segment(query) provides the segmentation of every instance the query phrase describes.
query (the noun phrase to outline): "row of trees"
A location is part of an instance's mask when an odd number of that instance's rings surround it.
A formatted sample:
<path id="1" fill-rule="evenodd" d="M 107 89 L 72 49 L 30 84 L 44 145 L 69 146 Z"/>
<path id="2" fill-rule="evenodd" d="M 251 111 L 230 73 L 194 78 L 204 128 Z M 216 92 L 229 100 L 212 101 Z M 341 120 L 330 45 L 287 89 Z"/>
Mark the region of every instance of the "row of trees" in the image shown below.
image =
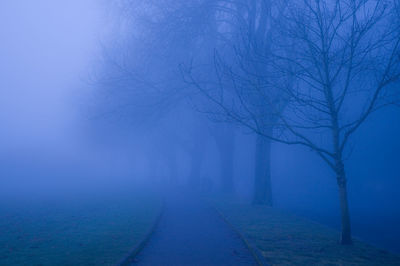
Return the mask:
<path id="1" fill-rule="evenodd" d="M 121 34 L 111 45 L 106 47 L 104 51 L 105 64 L 96 77 L 96 81 L 102 89 L 97 101 L 101 98 L 104 109 L 98 112 L 101 118 L 107 117 L 130 118 L 123 123 L 139 123 L 142 128 L 144 123 L 148 124 L 147 131 L 154 131 L 152 138 L 157 139 L 163 139 L 173 143 L 174 148 L 163 148 L 171 145 L 156 145 L 158 150 L 162 151 L 169 169 L 173 169 L 177 159 L 177 153 L 183 152 L 189 158 L 191 167 L 188 180 L 191 186 L 197 187 L 202 183 L 201 176 L 202 165 L 205 155 L 207 138 L 211 137 L 215 141 L 221 163 L 220 190 L 226 193 L 232 193 L 234 189 L 233 179 L 234 133 L 233 127 L 228 124 L 210 124 L 206 117 L 199 114 L 194 104 L 200 100 L 197 92 L 189 88 L 182 78 L 179 65 L 190 61 L 195 55 L 192 50 L 200 34 L 195 32 L 206 25 L 198 22 L 207 20 L 196 16 L 198 21 L 189 22 L 182 26 L 178 17 L 184 13 L 187 18 L 195 7 L 185 4 L 170 2 L 161 3 L 157 1 L 122 1 L 117 3 L 125 18 L 120 26 Z M 165 6 L 170 6 L 170 10 L 164 10 Z M 162 126 L 162 135 L 158 132 Z"/>
<path id="2" fill-rule="evenodd" d="M 123 52 L 119 48 L 112 60 L 113 74 L 117 73 L 124 87 L 134 91 L 134 96 L 125 98 L 128 105 L 137 107 L 137 102 L 144 98 L 157 105 L 155 109 L 164 113 L 179 102 L 205 114 L 212 120 L 238 124 L 252 131 L 257 135 L 254 187 L 254 203 L 272 205 L 271 187 L 270 158 L 272 142 L 304 146 L 315 152 L 333 171 L 338 185 L 342 225 L 341 244 L 352 243 L 350 220 L 347 196 L 347 181 L 345 163 L 349 142 L 354 134 L 375 111 L 391 104 L 397 104 L 399 99 L 398 81 L 400 77 L 400 25 L 399 2 L 395 0 L 338 0 L 334 1 L 314 0 L 291 1 L 285 0 L 198 0 L 194 1 L 152 0 L 120 0 L 119 4 L 130 19 L 123 32 L 127 38 Z M 222 176 L 222 183 L 227 190 L 233 190 L 232 165 L 233 133 L 226 130 L 214 134 L 221 152 L 222 168 L 228 170 Z"/>

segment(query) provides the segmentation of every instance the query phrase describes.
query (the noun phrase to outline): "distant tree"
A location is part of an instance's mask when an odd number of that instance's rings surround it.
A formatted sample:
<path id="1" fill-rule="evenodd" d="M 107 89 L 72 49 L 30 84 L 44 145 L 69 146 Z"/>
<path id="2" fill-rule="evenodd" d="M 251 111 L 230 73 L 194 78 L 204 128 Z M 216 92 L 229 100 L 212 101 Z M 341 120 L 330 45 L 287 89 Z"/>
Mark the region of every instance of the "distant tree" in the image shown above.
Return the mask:
<path id="1" fill-rule="evenodd" d="M 212 40 L 209 36 L 214 9 L 208 9 L 214 1 L 206 0 L 190 1 L 186 2 L 167 0 L 163 1 L 153 0 L 123 0 L 114 2 L 125 17 L 121 24 L 121 43 L 114 43 L 104 51 L 104 68 L 100 73 L 100 82 L 107 92 L 104 114 L 108 115 L 113 114 L 125 117 L 125 123 L 134 120 L 140 123 L 150 123 L 165 118 L 170 120 L 170 113 L 184 110 L 184 113 L 197 112 L 193 107 L 198 93 L 188 89 L 179 72 L 179 64 L 189 61 L 194 57 L 201 55 L 204 48 L 198 48 L 207 42 L 200 42 L 201 37 L 208 35 L 207 41 Z M 185 120 L 179 121 L 186 124 L 186 133 L 191 134 L 191 139 L 187 142 L 187 136 L 175 135 L 174 144 L 181 147 L 190 157 L 192 169 L 189 175 L 192 185 L 200 184 L 200 172 L 205 153 L 205 141 L 208 136 L 204 135 L 204 129 L 219 130 L 220 127 L 207 127 L 207 121 L 199 116 L 193 115 L 197 121 L 189 122 Z M 233 168 L 233 163 L 225 163 L 232 161 L 234 140 L 228 135 L 224 138 L 216 138 L 217 146 L 221 159 L 221 168 Z M 233 191 L 233 169 L 224 169 L 221 178 L 221 183 L 227 186 L 222 190 Z M 173 164 L 171 158 L 167 158 L 172 168 Z"/>
<path id="2" fill-rule="evenodd" d="M 256 57 L 252 57 L 238 49 L 234 49 L 234 55 L 240 63 L 228 65 L 226 60 L 215 57 L 215 72 L 219 79 L 218 84 L 206 86 L 194 76 L 190 68 L 186 73 L 187 81 L 197 88 L 212 102 L 221 109 L 219 114 L 252 130 L 266 139 L 292 145 L 302 145 L 317 153 L 335 173 L 339 191 L 342 230 L 341 235 L 341 244 L 352 244 L 350 219 L 347 194 L 345 163 L 347 148 L 350 139 L 372 113 L 397 101 L 394 85 L 400 78 L 400 29 L 396 9 L 398 1 L 368 0 L 338 0 L 334 1 L 314 0 L 288 1 L 283 8 L 271 10 L 272 14 L 282 14 L 273 26 L 277 29 L 268 40 L 268 54 L 256 53 Z M 256 66 L 261 66 L 264 72 L 241 63 L 243 56 L 247 60 L 254 61 Z M 268 23 L 257 19 L 256 24 Z M 255 46 L 257 42 L 253 41 L 250 45 Z"/>
<path id="3" fill-rule="evenodd" d="M 235 130 L 230 125 L 225 123 L 226 124 L 219 124 L 211 128 L 210 133 L 214 139 L 219 153 L 220 165 L 220 191 L 224 193 L 233 193 L 235 189 L 234 186 L 234 163 L 235 155 Z"/>
<path id="4" fill-rule="evenodd" d="M 193 85 L 202 91 L 205 98 L 218 105 L 229 106 L 236 109 L 236 114 L 246 110 L 252 113 L 252 118 L 256 117 L 265 132 L 271 135 L 277 118 L 268 114 L 265 104 L 271 105 L 270 109 L 283 111 L 286 95 L 278 89 L 268 86 L 275 77 L 268 64 L 271 59 L 272 40 L 275 34 L 276 26 L 282 18 L 285 1 L 241 0 L 225 1 L 221 0 L 216 3 L 215 24 L 215 41 L 213 54 L 207 57 L 209 66 L 208 70 L 204 70 L 204 64 L 199 67 L 195 62 L 191 65 L 182 67 L 184 77 L 187 83 Z M 263 137 L 257 133 L 256 140 L 253 203 L 272 206 L 271 165 L 271 139 Z M 237 117 L 223 115 L 208 105 L 211 113 L 215 120 L 219 120 L 237 123 Z M 224 92 L 213 90 L 215 84 L 224 87 Z M 229 94 L 242 95 L 236 98 L 239 103 L 234 103 Z M 240 114 L 240 120 L 250 119 Z M 261 92 L 264 99 L 259 98 Z"/>

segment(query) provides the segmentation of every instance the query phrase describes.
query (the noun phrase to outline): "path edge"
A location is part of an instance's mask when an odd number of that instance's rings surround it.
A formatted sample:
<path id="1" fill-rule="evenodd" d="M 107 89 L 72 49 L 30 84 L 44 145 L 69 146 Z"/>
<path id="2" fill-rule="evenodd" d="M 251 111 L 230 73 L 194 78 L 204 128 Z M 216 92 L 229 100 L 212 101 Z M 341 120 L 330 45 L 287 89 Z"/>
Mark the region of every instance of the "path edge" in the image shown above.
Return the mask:
<path id="1" fill-rule="evenodd" d="M 242 232 L 234 226 L 220 210 L 213 204 L 212 203 L 212 208 L 216 211 L 219 217 L 236 233 L 248 249 L 259 266 L 267 266 L 269 265 L 259 249 L 256 245 L 246 238 Z"/>
<path id="2" fill-rule="evenodd" d="M 160 212 L 155 219 L 153 224 L 142 239 L 136 245 L 128 255 L 118 263 L 117 262 L 116 266 L 126 266 L 130 265 L 135 262 L 135 259 L 137 255 L 141 252 L 148 242 L 158 226 L 159 222 L 161 219 L 164 213 L 165 206 L 165 202 L 163 201 Z"/>

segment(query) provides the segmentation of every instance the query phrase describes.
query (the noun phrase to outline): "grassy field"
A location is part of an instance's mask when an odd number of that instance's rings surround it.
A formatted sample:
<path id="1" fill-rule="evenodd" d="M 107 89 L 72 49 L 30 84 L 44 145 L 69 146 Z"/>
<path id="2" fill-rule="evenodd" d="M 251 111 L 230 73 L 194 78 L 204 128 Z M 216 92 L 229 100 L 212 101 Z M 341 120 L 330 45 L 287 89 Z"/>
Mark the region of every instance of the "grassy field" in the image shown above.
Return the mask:
<path id="1" fill-rule="evenodd" d="M 63 199 L 28 200 L 12 201 L 0 200 L 0 265 L 114 265 L 128 255 L 132 249 L 151 227 L 161 208 L 161 199 L 144 193 L 133 192 L 122 195 L 118 194 L 78 197 L 69 200 Z"/>
<path id="2" fill-rule="evenodd" d="M 369 245 L 360 241 L 355 240 L 354 245 L 348 246 L 343 246 L 338 244 L 339 232 L 309 220 L 292 215 L 282 211 L 271 208 L 260 206 L 253 206 L 237 203 L 230 201 L 218 199 L 211 201 L 223 216 L 237 229 L 243 234 L 246 239 L 259 249 L 261 254 L 270 265 L 400 265 L 400 258 L 392 254 Z"/>

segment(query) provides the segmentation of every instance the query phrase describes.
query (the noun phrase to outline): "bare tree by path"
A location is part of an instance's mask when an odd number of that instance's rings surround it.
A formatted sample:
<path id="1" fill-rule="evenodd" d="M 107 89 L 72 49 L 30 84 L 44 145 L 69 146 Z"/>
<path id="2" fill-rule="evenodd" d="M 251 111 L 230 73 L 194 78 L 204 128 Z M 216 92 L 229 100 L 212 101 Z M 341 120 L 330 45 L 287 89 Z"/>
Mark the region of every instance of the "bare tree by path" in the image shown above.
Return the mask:
<path id="1" fill-rule="evenodd" d="M 375 111 L 392 104 L 398 103 L 398 90 L 395 86 L 400 77 L 400 27 L 396 11 L 397 1 L 347 0 L 328 1 L 318 0 L 305 0 L 300 2 L 294 1 L 285 4 L 280 22 L 275 24 L 278 28 L 271 40 L 271 47 L 268 56 L 259 55 L 256 60 L 262 62 L 268 74 L 268 78 L 250 68 L 246 76 L 239 72 L 240 66 L 219 67 L 222 60 L 215 60 L 215 71 L 220 83 L 206 86 L 197 79 L 190 68 L 185 73 L 187 82 L 198 89 L 213 103 L 220 108 L 219 114 L 248 128 L 267 139 L 291 145 L 302 145 L 317 153 L 322 160 L 334 171 L 338 185 L 342 225 L 341 244 L 352 244 L 350 219 L 347 195 L 347 178 L 345 169 L 346 155 L 351 137 Z M 271 105 L 271 96 L 276 90 L 283 94 L 282 101 Z M 273 132 L 264 129 L 271 128 L 273 120 Z M 263 84 L 255 82 L 261 79 Z M 243 56 L 240 52 L 235 56 Z M 263 112 L 257 112 L 261 108 Z"/>

